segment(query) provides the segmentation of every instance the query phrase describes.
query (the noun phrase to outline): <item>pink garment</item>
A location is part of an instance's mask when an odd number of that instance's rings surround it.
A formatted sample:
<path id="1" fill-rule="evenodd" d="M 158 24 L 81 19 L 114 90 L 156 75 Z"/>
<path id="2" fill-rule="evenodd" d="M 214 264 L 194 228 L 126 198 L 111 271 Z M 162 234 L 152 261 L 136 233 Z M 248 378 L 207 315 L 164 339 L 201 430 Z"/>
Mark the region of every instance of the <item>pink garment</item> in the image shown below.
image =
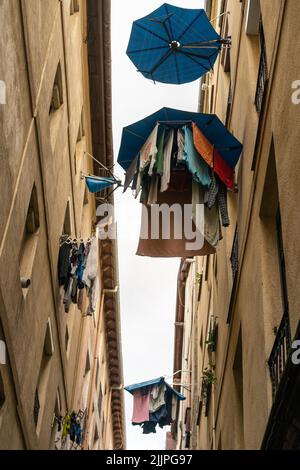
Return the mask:
<path id="1" fill-rule="evenodd" d="M 138 389 L 134 391 L 134 396 L 132 423 L 137 423 L 139 424 L 149 420 L 149 413 L 150 395 L 150 391 L 148 391 L 145 396 L 142 394 L 140 389 Z"/>

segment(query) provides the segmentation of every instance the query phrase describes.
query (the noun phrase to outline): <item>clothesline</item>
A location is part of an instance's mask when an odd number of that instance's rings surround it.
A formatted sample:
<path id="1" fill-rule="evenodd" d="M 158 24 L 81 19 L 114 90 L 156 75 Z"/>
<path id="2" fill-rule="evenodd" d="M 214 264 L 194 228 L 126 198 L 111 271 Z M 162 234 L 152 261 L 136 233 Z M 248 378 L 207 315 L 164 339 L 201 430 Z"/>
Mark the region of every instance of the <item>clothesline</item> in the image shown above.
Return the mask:
<path id="1" fill-rule="evenodd" d="M 68 236 L 65 238 L 63 238 L 67 236 L 63 235 L 60 238 L 60 246 L 61 246 L 66 243 L 68 244 L 72 244 L 72 243 L 76 244 L 81 243 L 91 243 L 91 241 L 96 237 L 94 236 L 86 238 L 79 238 Z"/>
<path id="2" fill-rule="evenodd" d="M 92 316 L 96 310 L 97 303 L 99 295 L 99 281 L 98 277 L 99 269 L 99 264 L 98 241 L 96 236 L 85 243 L 79 242 L 77 238 L 68 237 L 61 243 L 58 260 L 58 272 L 59 286 L 64 286 L 64 292 L 63 301 L 65 312 L 68 314 L 71 304 L 76 304 L 79 310 L 86 315 Z M 84 294 L 85 290 L 89 303 L 87 310 L 85 309 Z"/>

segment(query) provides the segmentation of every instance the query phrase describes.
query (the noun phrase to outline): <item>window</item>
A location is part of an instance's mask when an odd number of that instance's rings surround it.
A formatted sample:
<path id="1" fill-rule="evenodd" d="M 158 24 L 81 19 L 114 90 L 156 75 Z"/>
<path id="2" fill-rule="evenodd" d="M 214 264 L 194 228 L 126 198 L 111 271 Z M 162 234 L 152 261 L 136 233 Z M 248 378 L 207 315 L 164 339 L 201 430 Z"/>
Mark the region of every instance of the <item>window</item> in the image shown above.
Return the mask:
<path id="1" fill-rule="evenodd" d="M 97 358 L 97 367 L 96 372 L 95 385 L 97 386 L 99 375 L 99 361 Z M 100 383 L 100 387 L 101 389 L 101 385 Z"/>
<path id="2" fill-rule="evenodd" d="M 33 411 L 33 416 L 35 425 L 37 429 L 38 435 L 41 428 L 41 419 L 47 397 L 47 392 L 51 366 L 51 360 L 54 350 L 53 340 L 52 335 L 52 331 L 50 319 L 48 319 L 46 327 L 45 337 L 44 341 L 42 357 L 40 367 L 38 379 L 38 384 L 35 393 Z"/>
<path id="3" fill-rule="evenodd" d="M 189 448 L 190 447 L 191 429 L 191 408 L 189 407 L 186 408 L 185 417 L 185 448 Z"/>
<path id="4" fill-rule="evenodd" d="M 282 298 L 283 308 L 283 312 L 287 315 L 289 310 L 288 297 L 287 284 L 286 275 L 285 260 L 283 244 L 282 231 L 282 225 L 281 218 L 280 207 L 278 207 L 276 218 L 276 230 L 277 234 L 278 254 L 279 266 L 281 285 Z"/>
<path id="5" fill-rule="evenodd" d="M 0 80 L 0 104 L 5 105 L 6 103 L 6 85 L 4 81 L 2 80 Z"/>
<path id="6" fill-rule="evenodd" d="M 54 352 L 54 342 L 52 332 L 52 330 L 50 318 L 49 318 L 47 322 L 46 333 L 45 337 L 44 350 L 46 355 L 48 356 L 52 356 Z"/>
<path id="7" fill-rule="evenodd" d="M 214 107 L 214 87 L 216 86 L 212 85 L 211 84 L 210 97 L 210 113 L 213 113 Z"/>
<path id="8" fill-rule="evenodd" d="M 22 286 L 24 295 L 26 295 L 27 290 L 31 282 L 31 279 L 34 261 L 38 240 L 39 224 L 40 226 L 39 217 L 38 202 L 37 193 L 35 185 L 34 185 L 32 190 L 29 204 L 27 212 L 24 230 L 23 237 L 21 245 L 19 258 L 20 270 L 20 274 L 21 286 Z"/>
<path id="9" fill-rule="evenodd" d="M 67 204 L 64 221 L 63 228 L 63 235 L 71 235 L 72 230 L 71 223 L 70 203 L 68 200 Z"/>
<path id="10" fill-rule="evenodd" d="M 231 114 L 232 102 L 233 102 L 232 89 L 231 82 L 229 86 L 228 97 L 227 104 L 226 115 L 225 126 L 228 127 L 229 127 L 229 123 Z"/>
<path id="11" fill-rule="evenodd" d="M 65 337 L 65 348 L 67 352 L 68 350 L 69 344 L 69 340 L 70 338 L 69 333 L 68 326 L 66 326 Z"/>
<path id="12" fill-rule="evenodd" d="M 49 115 L 53 114 L 53 113 L 61 107 L 63 103 L 63 94 L 62 77 L 61 64 L 59 63 L 57 67 L 57 69 L 54 81 L 51 99 L 49 110 Z"/>
<path id="13" fill-rule="evenodd" d="M 235 233 L 232 248 L 232 250 L 230 259 L 232 271 L 232 276 L 233 282 L 235 281 L 238 271 L 239 267 L 238 256 L 238 229 L 236 226 Z"/>
<path id="14" fill-rule="evenodd" d="M 291 335 L 289 315 L 289 309 L 285 262 L 282 234 L 282 230 L 280 208 L 278 208 L 276 219 L 276 226 L 279 270 L 280 274 L 281 292 L 283 314 L 281 322 L 278 328 L 275 329 L 276 337 L 268 362 L 272 383 L 272 391 L 273 399 L 275 398 L 282 376 L 286 366 L 291 348 Z"/>
<path id="15" fill-rule="evenodd" d="M 244 449 L 244 422 L 243 399 L 243 356 L 242 333 L 240 328 L 236 349 L 235 357 L 233 367 L 233 372 L 235 388 L 236 400 L 236 404 L 235 417 L 236 415 L 235 424 L 236 430 L 235 434 L 238 441 L 236 444 L 238 449 Z"/>
<path id="16" fill-rule="evenodd" d="M 83 157 L 85 147 L 84 136 L 85 136 L 84 123 L 83 111 L 82 109 L 79 125 L 77 134 L 76 147 L 75 151 L 74 160 L 75 174 L 78 174 L 77 173 L 80 168 L 80 164 Z"/>
<path id="17" fill-rule="evenodd" d="M 198 277 L 197 281 L 198 285 L 198 297 L 197 295 L 198 302 L 200 301 L 201 297 L 202 290 L 203 278 L 203 273 L 198 273 Z"/>
<path id="18" fill-rule="evenodd" d="M 106 426 L 106 422 L 104 417 L 103 417 L 101 426 L 101 430 L 102 440 L 104 439 L 105 430 Z"/>
<path id="19" fill-rule="evenodd" d="M 196 422 L 197 426 L 200 426 L 202 413 L 203 405 L 203 396 L 201 395 L 199 399 L 198 408 L 197 416 L 197 420 Z"/>
<path id="20" fill-rule="evenodd" d="M 86 377 L 90 371 L 91 370 L 91 366 L 89 354 L 87 351 L 86 361 L 85 368 L 84 377 Z"/>
<path id="21" fill-rule="evenodd" d="M 259 32 L 260 50 L 260 59 L 258 77 L 256 93 L 255 100 L 256 111 L 260 114 L 263 108 L 266 87 L 267 86 L 268 76 L 267 61 L 266 50 L 264 34 L 262 23 L 260 20 Z"/>
<path id="22" fill-rule="evenodd" d="M 99 433 L 97 424 L 95 424 L 94 440 L 94 445 L 99 439 Z"/>
<path id="23" fill-rule="evenodd" d="M 86 205 L 88 204 L 89 200 L 88 196 L 88 192 L 87 188 L 85 188 L 84 195 L 83 204 Z"/>
<path id="24" fill-rule="evenodd" d="M 102 403 L 102 399 L 103 397 L 101 383 L 100 385 L 99 393 L 98 402 L 98 407 L 99 417 L 101 417 Z"/>
<path id="25" fill-rule="evenodd" d="M 230 54 L 231 46 L 226 44 L 227 45 L 223 45 L 221 55 L 221 63 L 224 69 L 224 72 L 229 73 L 231 68 L 230 63 Z M 222 36 L 226 39 L 228 38 L 229 28 L 229 24 L 228 15 L 226 15 L 225 22 L 224 35 Z"/>
<path id="26" fill-rule="evenodd" d="M 79 0 L 70 0 L 70 15 L 72 15 L 78 12 L 79 12 Z"/>
<path id="27" fill-rule="evenodd" d="M 220 29 L 221 32 L 223 24 L 225 9 L 225 0 L 221 0 L 220 7 L 219 18 L 218 25 Z"/>
<path id="28" fill-rule="evenodd" d="M 33 413 L 35 426 L 37 427 L 38 423 L 40 408 L 40 403 L 39 398 L 38 389 L 36 389 L 35 394 L 34 402 L 34 406 Z"/>
<path id="29" fill-rule="evenodd" d="M 214 275 L 217 282 L 218 279 L 218 259 L 216 254 L 215 256 L 215 262 L 214 271 Z"/>
<path id="30" fill-rule="evenodd" d="M 209 267 L 210 255 L 207 255 L 206 260 L 205 276 L 205 279 L 203 280 L 208 281 L 208 275 Z"/>
<path id="31" fill-rule="evenodd" d="M 227 323 L 230 323 L 231 319 L 234 302 L 236 292 L 238 276 L 239 266 L 238 242 L 238 228 L 236 225 L 235 233 L 233 241 L 232 249 L 231 253 L 230 260 L 232 271 L 232 287 L 231 292 L 228 312 L 227 319 Z"/>
<path id="32" fill-rule="evenodd" d="M 84 119 L 83 110 L 82 108 L 81 114 L 79 126 L 77 140 L 78 143 L 85 135 Z"/>
<path id="33" fill-rule="evenodd" d="M 58 430 L 58 421 L 61 416 L 61 402 L 59 388 L 57 390 L 55 403 L 53 415 L 52 429 L 51 434 L 51 449 L 55 449 L 59 450 L 59 446 L 61 443 L 60 439 L 57 440 L 59 441 L 55 441 L 56 434 Z"/>
<path id="34" fill-rule="evenodd" d="M 259 31 L 260 9 L 260 0 L 248 0 L 248 5 L 245 24 L 245 31 L 247 35 L 258 35 Z"/>
<path id="35" fill-rule="evenodd" d="M 6 347 L 5 340 L 4 342 L 1 338 L 0 340 L 0 365 L 5 365 L 6 363 Z"/>
<path id="36" fill-rule="evenodd" d="M 275 397 L 283 372 L 285 369 L 291 345 L 291 337 L 289 316 L 288 292 L 287 287 L 285 263 L 281 216 L 279 204 L 279 196 L 274 139 L 272 137 L 266 171 L 265 178 L 260 207 L 260 216 L 262 224 L 262 242 L 266 244 L 268 255 L 263 265 L 263 269 L 265 281 L 268 286 L 268 295 L 271 300 L 272 309 L 264 308 L 265 324 L 270 325 L 269 331 L 266 331 L 266 352 L 269 356 L 268 363 L 271 378 L 273 399 Z M 272 275 L 272 282 L 268 281 Z"/>
<path id="37" fill-rule="evenodd" d="M 1 371 L 0 372 L 0 411 L 3 406 L 5 402 L 5 396 L 4 383 L 2 378 Z"/>

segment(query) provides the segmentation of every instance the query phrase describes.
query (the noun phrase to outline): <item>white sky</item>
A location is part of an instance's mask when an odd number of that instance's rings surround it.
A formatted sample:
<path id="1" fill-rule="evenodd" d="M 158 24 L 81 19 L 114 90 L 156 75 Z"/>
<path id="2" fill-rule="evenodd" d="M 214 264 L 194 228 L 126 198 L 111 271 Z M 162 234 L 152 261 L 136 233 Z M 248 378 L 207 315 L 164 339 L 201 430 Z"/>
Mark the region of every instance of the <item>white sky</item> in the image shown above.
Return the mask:
<path id="1" fill-rule="evenodd" d="M 122 194 L 122 190 L 117 190 L 115 194 L 118 229 L 122 333 L 122 338 L 124 369 L 124 381 L 126 385 L 172 373 L 173 365 L 173 347 L 177 278 L 179 259 L 155 259 L 136 256 L 140 225 L 141 206 L 128 189 L 127 194 Z M 164 2 L 160 0 L 112 0 L 112 54 L 113 76 L 113 125 L 115 158 L 117 159 L 122 131 L 123 127 L 145 117 L 163 107 L 168 107 L 197 112 L 199 85 L 198 81 L 185 85 L 174 85 L 154 84 L 138 73 L 126 54 L 127 46 L 133 21 L 146 15 L 160 6 Z M 131 426 L 132 396 L 125 391 L 126 408 L 127 450 L 153 450 L 165 448 L 165 430 L 157 429 L 157 434 L 143 435 L 140 426 Z M 203 8 L 203 0 L 169 0 L 173 5 L 189 8 Z M 116 170 L 120 177 L 123 172 L 120 168 Z"/>

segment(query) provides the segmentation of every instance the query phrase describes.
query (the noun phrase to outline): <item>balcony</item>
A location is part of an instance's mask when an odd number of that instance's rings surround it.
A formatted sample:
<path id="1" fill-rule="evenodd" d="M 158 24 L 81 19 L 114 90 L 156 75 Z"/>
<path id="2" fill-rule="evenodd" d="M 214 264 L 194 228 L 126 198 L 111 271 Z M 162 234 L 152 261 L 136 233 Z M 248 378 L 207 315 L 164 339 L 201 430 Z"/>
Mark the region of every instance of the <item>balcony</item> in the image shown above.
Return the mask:
<path id="1" fill-rule="evenodd" d="M 288 361 L 289 355 L 291 348 L 291 336 L 289 318 L 288 312 L 286 312 L 283 317 L 281 323 L 277 332 L 275 341 L 268 362 L 271 377 L 272 385 L 272 390 L 273 400 L 274 400 L 284 371 Z"/>

